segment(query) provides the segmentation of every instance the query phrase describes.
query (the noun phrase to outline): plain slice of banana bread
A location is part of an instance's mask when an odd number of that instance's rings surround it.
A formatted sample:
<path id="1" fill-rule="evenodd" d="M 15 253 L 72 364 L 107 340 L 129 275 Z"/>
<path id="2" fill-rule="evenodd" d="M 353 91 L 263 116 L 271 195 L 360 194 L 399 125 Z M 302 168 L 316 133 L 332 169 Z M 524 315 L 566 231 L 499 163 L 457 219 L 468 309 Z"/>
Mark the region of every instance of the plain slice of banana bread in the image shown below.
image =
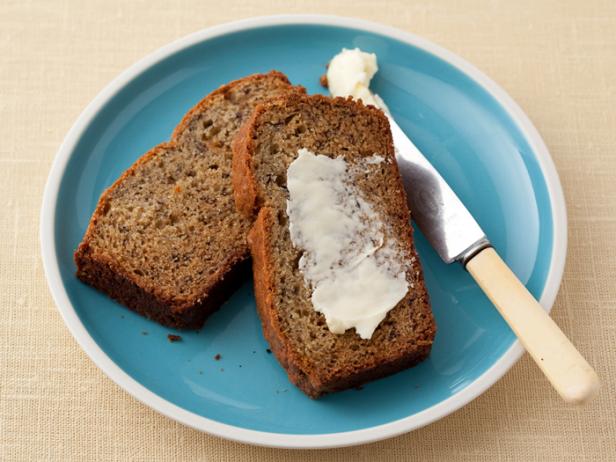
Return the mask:
<path id="1" fill-rule="evenodd" d="M 424 283 L 421 267 L 413 244 L 410 216 L 396 162 L 388 122 L 379 110 L 350 100 L 317 96 L 292 95 L 260 106 L 240 131 L 234 144 L 233 181 L 236 204 L 245 216 L 257 216 L 248 238 L 252 256 L 256 299 L 265 337 L 279 361 L 287 371 L 290 380 L 311 397 L 355 386 L 417 364 L 429 355 L 436 329 Z M 302 148 L 333 158 L 341 157 L 350 165 L 360 166 L 351 180 L 388 228 L 388 239 L 395 239 L 400 250 L 398 256 L 404 263 L 408 292 L 377 327 L 370 339 L 362 339 L 353 328 L 339 335 L 328 330 L 324 316 L 313 308 L 310 289 L 299 269 L 302 251 L 295 247 L 291 239 L 287 209 L 287 170 Z"/>
<path id="2" fill-rule="evenodd" d="M 251 221 L 238 214 L 234 205 L 231 185 L 232 139 L 258 103 L 293 92 L 304 92 L 300 87 L 293 87 L 282 73 L 273 71 L 266 74 L 254 75 L 229 83 L 207 96 L 185 116 L 174 132 L 171 141 L 157 146 L 137 160 L 101 197 L 82 241 L 75 253 L 78 277 L 135 311 L 164 325 L 179 328 L 199 328 L 209 314 L 219 307 L 238 285 L 244 265 L 249 255 L 246 239 Z"/>

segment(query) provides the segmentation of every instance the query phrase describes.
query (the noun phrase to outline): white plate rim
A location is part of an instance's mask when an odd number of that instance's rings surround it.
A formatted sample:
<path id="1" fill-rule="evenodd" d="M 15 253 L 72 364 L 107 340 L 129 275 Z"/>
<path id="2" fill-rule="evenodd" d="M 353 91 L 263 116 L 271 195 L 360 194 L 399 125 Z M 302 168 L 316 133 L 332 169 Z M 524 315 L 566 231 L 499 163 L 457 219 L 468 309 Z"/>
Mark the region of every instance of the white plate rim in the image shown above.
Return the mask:
<path id="1" fill-rule="evenodd" d="M 552 213 L 554 235 L 551 262 L 544 290 L 540 298 L 541 304 L 549 313 L 557 295 L 565 265 L 567 246 L 567 219 L 564 195 L 556 169 L 544 141 L 526 114 L 500 86 L 464 59 L 422 37 L 388 26 L 361 19 L 327 15 L 300 14 L 255 17 L 218 25 L 188 35 L 158 49 L 132 65 L 110 82 L 85 108 L 67 134 L 55 157 L 45 186 L 40 217 L 40 243 L 44 270 L 51 294 L 69 330 L 83 350 L 106 375 L 136 399 L 170 418 L 193 428 L 227 439 L 262 446 L 284 448 L 327 448 L 357 445 L 385 439 L 423 427 L 457 410 L 483 393 L 506 373 L 520 358 L 524 350 L 517 339 L 511 346 L 492 366 L 470 384 L 453 396 L 418 413 L 384 424 L 360 430 L 322 434 L 286 434 L 252 430 L 218 422 L 190 412 L 162 398 L 140 384 L 116 365 L 96 343 L 78 317 L 69 299 L 61 278 L 54 240 L 55 211 L 61 181 L 71 154 L 82 134 L 102 107 L 133 78 L 151 66 L 171 55 L 202 41 L 234 32 L 268 26 L 309 24 L 347 27 L 381 34 L 422 49 L 442 59 L 468 75 L 501 104 L 524 136 L 535 153 L 547 187 Z"/>

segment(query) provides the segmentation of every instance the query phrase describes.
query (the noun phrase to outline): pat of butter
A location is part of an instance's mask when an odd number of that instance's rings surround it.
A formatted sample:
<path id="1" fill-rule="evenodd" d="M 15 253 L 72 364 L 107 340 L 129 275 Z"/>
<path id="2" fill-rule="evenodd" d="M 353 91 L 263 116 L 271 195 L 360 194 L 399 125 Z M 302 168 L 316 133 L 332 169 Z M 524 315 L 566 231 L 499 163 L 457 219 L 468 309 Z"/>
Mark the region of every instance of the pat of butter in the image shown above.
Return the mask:
<path id="1" fill-rule="evenodd" d="M 383 110 L 388 114 L 388 109 L 382 99 L 377 95 L 372 93 L 369 89 L 370 82 L 378 69 L 376 54 L 363 52 L 358 47 L 352 50 L 344 49 L 330 61 L 327 72 L 327 82 L 330 93 L 334 96 L 340 96 L 344 97 L 351 96 L 356 99 L 361 99 L 366 105 L 373 105 Z"/>
<path id="2" fill-rule="evenodd" d="M 379 324 L 406 294 L 408 290 L 405 267 L 401 262 L 400 251 L 392 238 L 388 239 L 388 230 L 373 207 L 363 199 L 360 192 L 353 184 L 354 170 L 341 157 L 335 158 L 315 154 L 306 149 L 300 149 L 297 157 L 290 165 L 287 172 L 287 186 L 289 193 L 287 209 L 291 239 L 294 246 L 304 252 L 298 264 L 305 281 L 312 290 L 311 299 L 314 309 L 324 314 L 329 330 L 340 335 L 353 327 L 362 339 L 369 339 Z M 384 161 L 383 157 L 375 155 L 362 161 L 364 169 Z"/>

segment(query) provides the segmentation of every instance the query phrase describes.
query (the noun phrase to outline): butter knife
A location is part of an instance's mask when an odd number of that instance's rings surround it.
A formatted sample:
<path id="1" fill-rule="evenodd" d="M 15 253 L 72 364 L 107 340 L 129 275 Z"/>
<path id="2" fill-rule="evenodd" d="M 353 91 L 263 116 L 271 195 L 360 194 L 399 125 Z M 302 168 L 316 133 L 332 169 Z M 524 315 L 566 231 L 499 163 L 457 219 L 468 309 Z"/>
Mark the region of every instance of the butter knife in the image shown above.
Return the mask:
<path id="1" fill-rule="evenodd" d="M 444 262 L 448 263 L 459 262 L 465 267 L 505 320 L 528 352 L 563 399 L 571 403 L 582 403 L 591 397 L 599 387 L 599 378 L 593 369 L 496 252 L 479 225 L 464 205 L 438 172 L 405 134 L 394 120 L 388 115 L 395 148 L 397 161 L 413 219 Z"/>

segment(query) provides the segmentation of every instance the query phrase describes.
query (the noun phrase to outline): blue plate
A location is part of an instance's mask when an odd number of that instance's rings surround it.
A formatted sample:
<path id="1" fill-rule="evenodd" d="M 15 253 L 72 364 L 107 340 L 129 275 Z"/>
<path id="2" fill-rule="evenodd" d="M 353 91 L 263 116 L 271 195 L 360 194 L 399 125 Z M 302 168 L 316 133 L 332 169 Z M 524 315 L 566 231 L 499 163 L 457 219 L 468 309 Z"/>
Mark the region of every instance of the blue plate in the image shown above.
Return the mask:
<path id="1" fill-rule="evenodd" d="M 356 389 L 312 401 L 291 385 L 263 339 L 249 279 L 199 332 L 181 332 L 182 341 L 171 344 L 166 335 L 174 332 L 134 314 L 76 279 L 72 254 L 83 235 L 101 192 L 142 154 L 167 139 L 184 114 L 205 95 L 227 81 L 276 68 L 312 93 L 324 93 L 318 82 L 328 60 L 343 48 L 358 47 L 378 55 L 380 68 L 372 87 L 386 102 L 402 128 L 443 175 L 477 219 L 506 262 L 547 309 L 551 306 L 560 281 L 565 254 L 565 214 L 559 182 L 544 144 L 524 114 L 493 82 L 461 59 L 420 38 L 374 24 L 332 17 L 295 16 L 262 18 L 222 26 L 195 34 L 164 48 L 132 67 L 108 86 L 84 112 L 65 140 L 49 178 L 42 215 L 42 244 L 47 275 L 57 303 L 76 339 L 107 374 L 138 398 L 166 414 L 192 426 L 233 439 L 275 446 L 313 447 L 353 444 L 382 438 L 416 428 L 457 409 L 490 386 L 516 361 L 521 351 L 515 337 L 467 273 L 458 265 L 445 265 L 418 231 L 417 244 L 439 331 L 430 358 L 419 366 Z"/>

